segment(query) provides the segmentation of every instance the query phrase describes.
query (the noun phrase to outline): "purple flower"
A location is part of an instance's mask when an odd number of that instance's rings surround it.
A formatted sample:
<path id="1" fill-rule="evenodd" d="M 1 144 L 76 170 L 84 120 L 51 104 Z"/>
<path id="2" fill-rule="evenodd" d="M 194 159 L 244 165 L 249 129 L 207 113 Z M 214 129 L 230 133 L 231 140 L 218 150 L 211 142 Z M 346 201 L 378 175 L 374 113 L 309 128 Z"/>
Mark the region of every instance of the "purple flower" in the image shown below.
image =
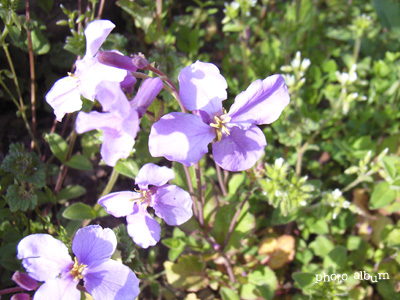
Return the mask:
<path id="1" fill-rule="evenodd" d="M 139 188 L 136 192 L 127 191 L 112 193 L 105 196 L 98 200 L 98 203 L 103 206 L 108 213 L 116 217 L 122 217 L 127 216 L 127 228 L 128 234 L 132 237 L 134 242 L 144 248 L 155 245 L 160 239 L 161 228 L 159 224 L 147 211 L 148 206 L 153 207 L 156 215 L 164 220 L 169 225 L 181 225 L 190 219 L 192 215 L 192 202 L 190 194 L 175 185 L 170 185 L 166 183 L 175 177 L 174 172 L 170 169 L 166 167 L 161 167 L 150 163 L 143 166 L 139 171 L 135 181 Z"/>
<path id="2" fill-rule="evenodd" d="M 82 278 L 86 291 L 96 300 L 107 299 L 134 300 L 139 293 L 139 281 L 131 269 L 119 262 L 110 259 L 116 248 L 117 241 L 115 235 L 111 229 L 104 229 L 97 225 L 80 228 L 76 233 L 72 243 L 72 251 L 76 257 L 72 261 L 67 248 L 62 242 L 47 234 L 36 234 L 30 235 L 21 240 L 17 248 L 18 252 L 17 256 L 22 262 L 29 275 L 36 280 L 44 282 L 35 293 L 34 300 L 58 299 L 79 300 L 81 292 L 76 288 Z"/>
<path id="3" fill-rule="evenodd" d="M 96 87 L 103 81 L 122 82 L 128 74 L 126 70 L 116 68 L 105 65 L 99 62 L 96 54 L 99 49 L 106 38 L 115 26 L 113 23 L 107 20 L 97 20 L 90 23 L 85 30 L 86 44 L 86 55 L 80 60 L 76 61 L 76 69 L 75 73 L 56 81 L 46 96 L 46 100 L 50 106 L 54 109 L 54 113 L 60 122 L 65 114 L 80 110 L 82 106 L 81 95 L 88 99 L 93 101 L 96 97 Z"/>
<path id="4" fill-rule="evenodd" d="M 38 288 L 38 282 L 32 278 L 28 275 L 22 272 L 17 271 L 17 272 L 14 273 L 12 277 L 12 280 L 16 283 L 22 288 L 28 291 L 34 290 Z"/>
<path id="5" fill-rule="evenodd" d="M 144 82 L 135 97 L 132 101 L 128 101 L 119 84 L 105 81 L 100 85 L 96 89 L 98 101 L 102 104 L 103 109 L 108 112 L 101 112 L 93 111 L 89 113 L 79 112 L 76 121 L 76 131 L 80 134 L 91 130 L 98 129 L 103 132 L 103 141 L 100 152 L 102 157 L 107 165 L 114 166 L 119 159 L 128 157 L 134 145 L 136 136 L 139 129 L 139 120 L 143 115 L 153 100 L 163 87 L 162 81 L 158 78 L 147 78 Z"/>
<path id="6" fill-rule="evenodd" d="M 257 80 L 250 84 L 246 91 L 241 92 L 236 98 L 228 113 L 222 108 L 222 101 L 227 98 L 226 88 L 228 84 L 215 65 L 198 61 L 197 62 L 181 70 L 179 77 L 180 97 L 183 104 L 188 110 L 194 111 L 195 115 L 176 112 L 165 115 L 152 126 L 149 139 L 149 150 L 153 157 L 163 156 L 169 160 L 179 162 L 187 166 L 191 166 L 200 160 L 207 151 L 209 143 L 213 142 L 213 156 L 216 163 L 224 169 L 231 171 L 241 171 L 251 168 L 263 154 L 266 143 L 265 137 L 260 128 L 255 125 L 269 124 L 277 120 L 282 112 L 289 102 L 289 95 L 283 77 L 279 75 L 273 75 L 261 80 Z"/>

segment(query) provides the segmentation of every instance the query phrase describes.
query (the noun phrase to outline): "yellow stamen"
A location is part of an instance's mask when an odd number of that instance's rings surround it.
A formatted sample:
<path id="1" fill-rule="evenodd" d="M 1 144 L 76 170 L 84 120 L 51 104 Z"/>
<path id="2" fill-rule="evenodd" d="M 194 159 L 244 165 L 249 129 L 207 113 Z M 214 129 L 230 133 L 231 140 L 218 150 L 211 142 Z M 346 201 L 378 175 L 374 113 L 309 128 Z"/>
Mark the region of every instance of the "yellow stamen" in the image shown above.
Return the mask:
<path id="1" fill-rule="evenodd" d="M 148 205 L 151 198 L 151 192 L 147 190 L 136 190 L 135 188 L 135 192 L 140 193 L 141 195 L 140 197 L 136 198 L 130 199 L 130 201 L 138 201 L 142 203 L 144 202 Z"/>
<path id="2" fill-rule="evenodd" d="M 74 260 L 74 264 L 70 272 L 70 273 L 74 279 L 74 281 L 80 280 L 83 279 L 83 275 L 81 274 L 84 268 L 88 266 L 87 265 L 81 264 L 79 264 L 77 259 L 75 256 Z"/>
<path id="3" fill-rule="evenodd" d="M 229 129 L 224 125 L 228 123 L 231 121 L 231 117 L 227 116 L 225 110 L 223 110 L 224 114 L 220 116 L 214 116 L 215 122 L 217 123 L 211 123 L 210 126 L 216 129 L 217 137 L 217 141 L 220 141 L 222 137 L 222 133 L 224 133 L 228 135 L 230 135 Z"/>

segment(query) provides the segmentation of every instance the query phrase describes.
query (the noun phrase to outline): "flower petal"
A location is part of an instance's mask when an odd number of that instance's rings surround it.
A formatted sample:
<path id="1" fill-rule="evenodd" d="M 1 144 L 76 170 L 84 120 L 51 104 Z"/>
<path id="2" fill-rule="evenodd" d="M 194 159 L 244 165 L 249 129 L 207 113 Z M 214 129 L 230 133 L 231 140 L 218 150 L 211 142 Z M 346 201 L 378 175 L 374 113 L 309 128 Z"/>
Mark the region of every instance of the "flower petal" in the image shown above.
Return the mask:
<path id="1" fill-rule="evenodd" d="M 119 262 L 110 259 L 109 260 L 95 266 L 88 268 L 84 272 L 85 287 L 88 292 L 95 299 L 132 300 L 134 300 L 140 292 L 139 287 L 139 281 L 131 269 Z"/>
<path id="2" fill-rule="evenodd" d="M 95 58 L 90 58 L 86 57 L 81 60 L 76 61 L 76 72 L 74 73 L 79 79 L 79 88 L 81 95 L 93 102 L 97 95 L 96 90 L 99 85 L 104 81 L 116 82 L 120 83 L 124 80 L 128 72 L 125 70 L 112 67 L 102 64 Z"/>
<path id="3" fill-rule="evenodd" d="M 142 194 L 128 191 L 123 191 L 121 192 L 117 192 L 108 194 L 104 196 L 98 200 L 98 204 L 99 204 L 105 208 L 106 212 L 116 217 L 123 217 L 133 213 L 134 202 L 131 200 L 140 198 Z"/>
<path id="4" fill-rule="evenodd" d="M 61 278 L 55 278 L 47 281 L 41 285 L 34 295 L 34 300 L 46 300 L 50 299 L 65 300 L 79 300 L 81 295 L 80 291 L 76 287 L 79 281 L 74 281 L 71 275 L 69 274 Z"/>
<path id="5" fill-rule="evenodd" d="M 18 294 L 14 294 L 10 299 L 11 300 L 31 300 L 31 298 L 29 294 L 25 293 L 16 293 Z"/>
<path id="6" fill-rule="evenodd" d="M 192 200 L 190 194 L 179 187 L 175 185 L 168 185 L 157 189 L 156 194 L 152 198 L 152 206 L 154 209 L 157 216 L 165 220 L 168 225 L 180 225 L 184 223 L 190 219 L 193 215 L 192 210 Z"/>
<path id="7" fill-rule="evenodd" d="M 12 279 L 15 283 L 16 283 L 22 288 L 28 291 L 35 290 L 36 290 L 38 286 L 38 282 L 32 278 L 28 275 L 22 272 L 17 271 L 13 274 Z"/>
<path id="8" fill-rule="evenodd" d="M 147 78 L 143 83 L 140 89 L 133 100 L 132 99 L 132 104 L 136 106 L 137 106 L 138 111 L 140 119 L 145 113 L 152 102 L 159 93 L 163 87 L 163 82 L 158 78 Z"/>
<path id="9" fill-rule="evenodd" d="M 247 129 L 253 124 L 269 124 L 277 120 L 285 107 L 289 104 L 290 99 L 284 79 L 281 75 L 273 75 L 261 80 L 256 80 L 248 87 L 246 91 L 241 92 L 235 99 L 234 105 L 233 103 L 228 114 L 232 118 L 231 123 L 242 123 L 242 129 Z"/>
<path id="10" fill-rule="evenodd" d="M 101 156 L 106 164 L 110 166 L 115 166 L 119 159 L 127 158 L 132 150 L 135 143 L 135 138 L 130 135 L 135 132 L 128 133 L 124 131 L 119 132 L 112 129 L 103 129 L 103 142 L 100 151 Z"/>
<path id="11" fill-rule="evenodd" d="M 56 278 L 58 275 L 69 271 L 72 265 L 72 261 L 67 248 L 62 242 L 47 234 L 32 234 L 22 239 L 17 246 L 17 252 L 18 250 L 17 258 L 23 260 L 22 263 L 30 277 L 39 281 L 45 281 L 49 279 Z"/>
<path id="12" fill-rule="evenodd" d="M 165 115 L 157 122 L 152 126 L 149 138 L 149 146 L 150 154 L 154 157 L 163 156 L 169 160 L 179 162 L 187 166 L 190 166 L 199 161 L 208 150 L 208 144 L 212 142 L 216 135 L 215 130 L 203 122 L 201 117 L 195 115 L 176 112 Z"/>
<path id="13" fill-rule="evenodd" d="M 75 130 L 76 128 L 77 133 L 81 134 L 85 132 L 98 129 L 101 130 L 105 128 L 110 127 L 118 131 L 121 130 L 122 124 L 122 119 L 118 117 L 111 113 L 102 113 L 95 111 L 89 113 L 83 112 L 79 112 L 76 121 Z"/>
<path id="14" fill-rule="evenodd" d="M 116 237 L 114 233 L 111 229 L 107 228 L 103 229 L 100 225 L 92 225 L 79 229 L 75 235 L 72 244 L 72 251 L 78 260 L 79 264 L 84 264 L 88 266 L 93 265 L 97 263 L 102 260 L 109 259 L 115 251 L 117 245 L 117 241 Z"/>
<path id="15" fill-rule="evenodd" d="M 211 115 L 214 115 L 222 112 L 222 101 L 227 98 L 227 83 L 224 77 L 220 73 L 219 69 L 214 64 L 201 62 L 202 61 L 196 61 L 196 63 L 182 69 L 178 77 L 180 90 L 179 95 L 184 106 L 190 111 L 197 110 L 201 110 L 205 111 Z"/>
<path id="16" fill-rule="evenodd" d="M 66 113 L 71 113 L 80 110 L 82 106 L 82 102 L 78 86 L 78 79 L 72 76 L 68 76 L 62 78 L 55 82 L 51 89 L 46 95 L 46 102 L 54 109 L 54 113 L 56 116 L 57 121 L 61 122 L 62 119 Z"/>
<path id="17" fill-rule="evenodd" d="M 143 166 L 139 171 L 135 179 L 135 184 L 137 184 L 140 189 L 147 189 L 148 185 L 161 186 L 165 184 L 170 180 L 174 179 L 175 177 L 174 171 L 167 167 L 161 167 L 152 163 L 148 163 Z"/>
<path id="18" fill-rule="evenodd" d="M 246 170 L 252 167 L 263 154 L 266 143 L 265 137 L 262 131 L 258 127 L 253 125 L 248 130 L 243 130 L 238 127 L 233 127 L 230 132 L 230 135 L 223 137 L 220 142 L 213 143 L 213 154 L 215 162 L 223 169 L 231 171 L 239 171 Z"/>
<path id="19" fill-rule="evenodd" d="M 137 71 L 137 67 L 132 63 L 132 57 L 126 56 L 125 56 L 121 53 L 117 51 L 99 51 L 96 56 L 99 61 L 103 64 L 114 67 L 134 72 Z"/>
<path id="20" fill-rule="evenodd" d="M 161 228 L 159 224 L 147 211 L 145 205 L 139 205 L 135 205 L 133 214 L 127 216 L 127 229 L 128 233 L 132 238 L 134 242 L 143 248 L 148 248 L 149 246 L 153 246 L 159 241 L 161 232 Z"/>
<path id="21" fill-rule="evenodd" d="M 115 25 L 111 21 L 107 20 L 96 20 L 89 23 L 84 31 L 86 39 L 86 52 L 85 56 L 93 57 L 100 48 L 103 43 L 106 39 L 110 32 L 114 29 Z"/>
<path id="22" fill-rule="evenodd" d="M 102 84 L 97 86 L 96 92 L 97 96 L 97 100 L 99 101 L 102 106 L 104 111 L 112 112 L 115 115 L 121 118 L 127 118 L 130 112 L 131 107 L 129 102 L 127 98 L 121 88 L 119 83 L 115 82 L 103 81 Z"/>

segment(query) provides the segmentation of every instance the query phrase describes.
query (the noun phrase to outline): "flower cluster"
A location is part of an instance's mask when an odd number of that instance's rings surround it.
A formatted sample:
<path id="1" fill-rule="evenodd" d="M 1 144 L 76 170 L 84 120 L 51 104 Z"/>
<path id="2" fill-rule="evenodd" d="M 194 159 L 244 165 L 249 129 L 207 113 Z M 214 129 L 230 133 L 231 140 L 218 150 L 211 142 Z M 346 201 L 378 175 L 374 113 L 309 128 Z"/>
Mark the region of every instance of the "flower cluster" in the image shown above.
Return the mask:
<path id="1" fill-rule="evenodd" d="M 85 30 L 86 44 L 86 55 L 80 60 L 76 61 L 76 72 L 57 81 L 46 96 L 46 101 L 53 107 L 57 120 L 61 121 L 65 114 L 80 110 L 82 106 L 81 95 L 92 101 L 97 100 L 102 106 L 103 112 L 93 111 L 89 113 L 79 112 L 76 122 L 76 132 L 81 133 L 96 129 L 103 131 L 103 141 L 100 153 L 107 165 L 114 166 L 119 159 L 128 157 L 134 145 L 139 126 L 140 119 L 164 85 L 159 78 L 149 78 L 144 81 L 141 88 L 132 101 L 128 101 L 124 91 L 132 92 L 136 79 L 129 73 L 137 70 L 135 63 L 142 67 L 142 60 L 132 59 L 123 55 L 116 51 L 103 52 L 99 50 L 101 46 L 115 25 L 107 20 L 98 20 L 90 23 Z"/>
<path id="2" fill-rule="evenodd" d="M 84 289 L 95 299 L 113 299 L 118 300 L 135 299 L 139 292 L 139 281 L 131 269 L 119 262 L 110 259 L 116 248 L 117 242 L 114 232 L 110 229 L 104 229 L 97 225 L 80 228 L 76 233 L 72 243 L 72 251 L 75 257 L 72 261 L 67 247 L 60 241 L 47 234 L 32 234 L 22 239 L 18 245 L 18 259 L 22 259 L 22 263 L 31 278 L 44 283 L 39 287 L 34 296 L 34 300 L 57 299 L 66 299 L 71 300 L 80 299 L 80 292 L 76 287 L 82 279 L 84 283 Z"/>
<path id="3" fill-rule="evenodd" d="M 126 216 L 128 234 L 133 238 L 134 242 L 144 248 L 155 245 L 160 239 L 161 228 L 159 224 L 147 211 L 148 206 L 153 207 L 156 215 L 164 220 L 169 225 L 181 225 L 191 218 L 192 214 L 192 201 L 189 194 L 177 186 L 167 184 L 168 181 L 174 179 L 175 175 L 173 171 L 166 167 L 161 167 L 150 163 L 143 166 L 140 170 L 134 182 L 140 189 L 133 192 L 129 191 L 116 192 L 107 195 L 98 200 L 98 203 L 104 207 L 108 213 L 116 217 L 122 217 Z"/>
<path id="4" fill-rule="evenodd" d="M 181 70 L 178 78 L 180 89 L 179 96 L 185 108 L 193 112 L 193 114 L 175 112 L 165 115 L 156 123 L 152 127 L 149 139 L 149 148 L 151 155 L 156 157 L 163 156 L 169 160 L 179 162 L 187 166 L 191 166 L 199 161 L 208 150 L 208 145 L 213 142 L 213 157 L 216 163 L 224 169 L 231 171 L 241 171 L 251 168 L 262 155 L 266 144 L 265 136 L 262 131 L 257 125 L 269 124 L 277 120 L 282 112 L 289 102 L 289 95 L 283 77 L 279 75 L 273 75 L 261 80 L 256 80 L 243 92 L 239 94 L 228 112 L 222 107 L 222 101 L 227 98 L 227 84 L 225 79 L 214 64 L 197 61 L 197 62 Z"/>

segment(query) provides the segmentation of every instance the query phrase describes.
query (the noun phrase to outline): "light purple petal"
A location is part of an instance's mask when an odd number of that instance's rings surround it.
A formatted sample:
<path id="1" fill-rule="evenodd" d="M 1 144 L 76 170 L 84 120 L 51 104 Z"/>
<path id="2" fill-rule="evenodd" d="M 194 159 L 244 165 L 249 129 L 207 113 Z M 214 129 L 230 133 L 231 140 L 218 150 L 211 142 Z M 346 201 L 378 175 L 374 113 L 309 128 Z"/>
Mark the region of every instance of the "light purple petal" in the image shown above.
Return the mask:
<path id="1" fill-rule="evenodd" d="M 161 167 L 152 163 L 148 163 L 143 166 L 139 171 L 135 179 L 135 184 L 137 184 L 140 189 L 147 189 L 148 185 L 161 186 L 165 184 L 170 180 L 174 179 L 175 177 L 174 171 L 167 167 Z"/>
<path id="2" fill-rule="evenodd" d="M 139 287 L 139 281 L 136 276 L 129 267 L 126 266 L 119 262 L 113 260 L 109 260 L 102 263 L 84 270 L 84 274 L 85 288 L 95 300 L 100 299 L 127 300 L 134 300 L 140 292 Z"/>
<path id="3" fill-rule="evenodd" d="M 129 157 L 130 153 L 132 150 L 135 143 L 135 138 L 131 136 L 131 133 L 136 133 L 134 132 L 129 133 L 125 132 L 120 132 L 110 129 L 103 129 L 103 142 L 100 151 L 101 156 L 106 164 L 110 166 L 115 166 L 119 159 L 123 159 Z"/>
<path id="4" fill-rule="evenodd" d="M 75 130 L 76 128 L 77 133 L 81 134 L 85 132 L 97 129 L 100 130 L 111 127 L 117 131 L 121 130 L 122 124 L 122 119 L 110 113 L 102 113 L 95 111 L 89 113 L 79 112 L 76 121 Z"/>
<path id="5" fill-rule="evenodd" d="M 133 100 L 132 101 L 132 105 L 136 106 L 138 110 L 139 115 L 140 119 L 145 113 L 152 102 L 159 93 L 163 87 L 163 83 L 161 79 L 157 78 L 147 78 L 143 83 L 140 89 Z"/>
<path id="6" fill-rule="evenodd" d="M 72 244 L 72 251 L 76 257 L 79 264 L 84 264 L 90 266 L 95 264 L 102 260 L 106 260 L 110 258 L 115 251 L 117 245 L 117 241 L 116 237 L 114 233 L 111 229 L 107 228 L 103 229 L 100 225 L 92 225 L 79 229 L 75 235 Z"/>
<path id="7" fill-rule="evenodd" d="M 123 81 L 127 75 L 127 71 L 125 70 L 112 67 L 102 64 L 95 58 L 86 58 L 76 61 L 76 70 L 75 74 L 79 79 L 79 90 L 82 96 L 92 101 L 97 97 L 96 90 L 98 85 L 102 84 L 103 81 L 117 82 L 119 83 Z"/>
<path id="8" fill-rule="evenodd" d="M 120 86 L 123 90 L 123 91 L 127 93 L 132 94 L 134 89 L 134 85 L 135 85 L 137 81 L 135 77 L 129 73 L 125 76 L 125 77 L 123 81 L 120 82 Z"/>
<path id="9" fill-rule="evenodd" d="M 45 281 L 56 277 L 62 273 L 69 272 L 72 265 L 72 261 L 66 246 L 60 241 L 47 234 L 32 234 L 22 239 L 17 246 L 17 252 L 18 250 L 17 258 L 23 260 L 22 263 L 30 277 L 39 281 Z"/>
<path id="10" fill-rule="evenodd" d="M 249 127 L 253 124 L 269 124 L 277 120 L 281 114 L 283 110 L 289 103 L 290 98 L 285 84 L 284 79 L 281 75 L 273 75 L 262 80 L 256 80 L 248 87 L 246 91 L 241 92 L 235 99 L 234 103 L 231 107 L 228 115 L 232 117 L 232 123 L 242 123 L 242 128 L 244 129 Z"/>
<path id="11" fill-rule="evenodd" d="M 51 299 L 64 300 L 79 300 L 81 295 L 80 291 L 76 287 L 79 281 L 74 281 L 71 275 L 69 274 L 61 278 L 57 278 L 45 281 L 45 283 L 41 285 L 34 295 L 33 300 L 47 300 Z"/>
<path id="12" fill-rule="evenodd" d="M 202 61 L 196 61 L 196 63 L 182 69 L 178 77 L 180 90 L 179 95 L 184 106 L 189 110 L 202 110 L 208 112 L 211 116 L 222 112 L 222 101 L 227 98 L 227 83 L 224 77 L 220 73 L 219 69 L 214 64 L 201 62 Z"/>
<path id="13" fill-rule="evenodd" d="M 46 95 L 46 101 L 54 110 L 54 114 L 56 115 L 56 119 L 60 122 L 66 113 L 71 113 L 80 110 L 82 106 L 82 102 L 78 86 L 78 79 L 72 76 L 68 76 L 62 78 L 55 82 L 51 89 Z"/>
<path id="14" fill-rule="evenodd" d="M 99 51 L 96 57 L 101 63 L 110 66 L 134 72 L 138 69 L 137 68 L 132 62 L 133 57 L 125 56 L 121 53 L 117 51 Z"/>
<path id="15" fill-rule="evenodd" d="M 86 39 L 86 52 L 85 56 L 92 57 L 94 56 L 115 26 L 111 21 L 107 20 L 96 20 L 88 24 L 84 32 Z"/>
<path id="16" fill-rule="evenodd" d="M 230 131 L 230 135 L 223 137 L 220 142 L 213 143 L 213 154 L 215 162 L 222 168 L 229 171 L 242 171 L 251 168 L 263 154 L 266 143 L 265 137 L 262 131 L 258 127 L 254 125 L 247 130 L 243 130 L 238 127 L 233 127 Z"/>
<path id="17" fill-rule="evenodd" d="M 132 238 L 134 242 L 143 248 L 148 248 L 149 246 L 153 246 L 159 241 L 161 232 L 161 228 L 159 224 L 147 211 L 145 205 L 135 205 L 133 214 L 127 216 L 127 229 L 128 233 Z"/>
<path id="18" fill-rule="evenodd" d="M 25 293 L 16 293 L 18 294 L 14 294 L 10 299 L 11 300 L 30 300 L 31 298 L 29 294 Z"/>
<path id="19" fill-rule="evenodd" d="M 127 118 L 130 112 L 130 104 L 124 93 L 121 88 L 119 83 L 115 82 L 103 81 L 102 84 L 98 85 L 96 91 L 97 96 L 97 100 L 99 101 L 102 106 L 104 111 L 112 112 L 112 113 L 121 118 Z"/>
<path id="20" fill-rule="evenodd" d="M 190 194 L 182 189 L 175 185 L 168 185 L 157 189 L 157 191 L 152 198 L 152 206 L 154 209 L 157 216 L 165 220 L 168 225 L 180 225 L 184 223 L 189 220 L 192 216 L 192 200 Z"/>
<path id="21" fill-rule="evenodd" d="M 124 192 L 119 192 L 111 193 L 103 197 L 98 200 L 98 204 L 102 205 L 105 208 L 106 212 L 116 217 L 123 217 L 133 213 L 134 201 L 133 203 L 132 199 L 136 199 L 141 197 L 141 194 L 139 193 L 127 191 L 122 191 Z"/>
<path id="22" fill-rule="evenodd" d="M 37 289 L 39 283 L 28 275 L 22 272 L 17 271 L 13 274 L 12 279 L 15 283 L 16 283 L 22 288 L 28 291 L 34 290 Z"/>
<path id="23" fill-rule="evenodd" d="M 208 144 L 212 142 L 216 135 L 215 130 L 211 127 L 203 122 L 200 116 L 176 112 L 165 115 L 157 122 L 152 126 L 149 138 L 149 146 L 150 154 L 154 157 L 158 157 L 163 156 L 169 160 L 179 162 L 187 166 L 190 166 L 199 161 L 208 150 Z"/>

